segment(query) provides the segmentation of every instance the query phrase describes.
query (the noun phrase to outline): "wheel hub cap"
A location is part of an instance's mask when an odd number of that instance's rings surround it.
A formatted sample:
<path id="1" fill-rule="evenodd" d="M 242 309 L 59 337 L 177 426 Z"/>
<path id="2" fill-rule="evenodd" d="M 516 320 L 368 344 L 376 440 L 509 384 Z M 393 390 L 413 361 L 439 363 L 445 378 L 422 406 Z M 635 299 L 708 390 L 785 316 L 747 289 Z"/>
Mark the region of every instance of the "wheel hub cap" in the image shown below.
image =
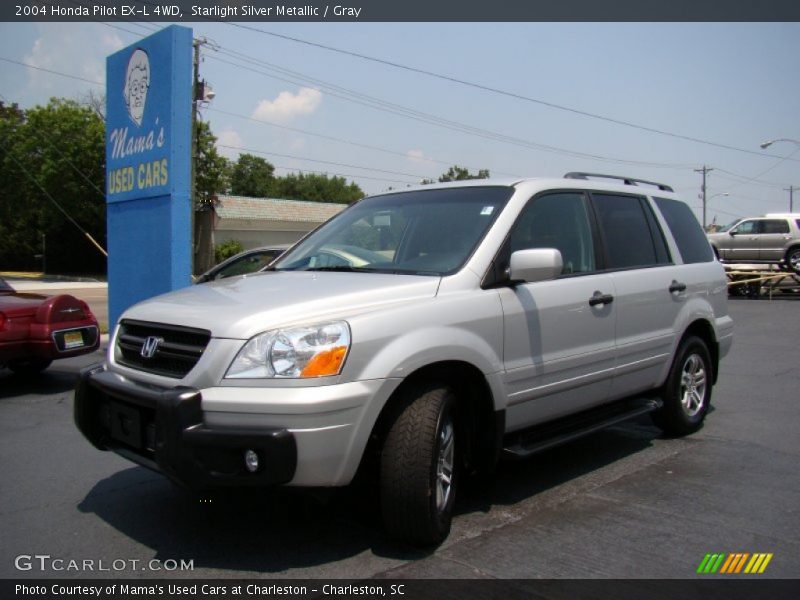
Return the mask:
<path id="1" fill-rule="evenodd" d="M 707 382 L 707 375 L 704 361 L 698 354 L 692 354 L 687 359 L 682 369 L 681 388 L 680 390 L 682 407 L 686 414 L 691 417 L 696 416 L 703 408 L 706 396 Z"/>
<path id="2" fill-rule="evenodd" d="M 454 429 L 452 419 L 448 419 L 441 428 L 439 439 L 439 453 L 437 462 L 436 483 L 436 500 L 437 508 L 440 512 L 445 509 L 451 495 L 454 469 Z"/>

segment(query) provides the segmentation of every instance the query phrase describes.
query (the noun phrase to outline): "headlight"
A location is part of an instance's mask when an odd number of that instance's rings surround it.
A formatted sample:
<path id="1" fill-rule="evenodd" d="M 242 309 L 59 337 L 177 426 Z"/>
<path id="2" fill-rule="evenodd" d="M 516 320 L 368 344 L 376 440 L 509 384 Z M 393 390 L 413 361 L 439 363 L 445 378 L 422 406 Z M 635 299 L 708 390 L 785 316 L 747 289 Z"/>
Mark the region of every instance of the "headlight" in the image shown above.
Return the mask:
<path id="1" fill-rule="evenodd" d="M 241 350 L 227 371 L 225 378 L 307 378 L 339 375 L 350 346 L 350 332 L 347 322 L 333 322 L 308 326 L 265 332 L 250 339 Z"/>

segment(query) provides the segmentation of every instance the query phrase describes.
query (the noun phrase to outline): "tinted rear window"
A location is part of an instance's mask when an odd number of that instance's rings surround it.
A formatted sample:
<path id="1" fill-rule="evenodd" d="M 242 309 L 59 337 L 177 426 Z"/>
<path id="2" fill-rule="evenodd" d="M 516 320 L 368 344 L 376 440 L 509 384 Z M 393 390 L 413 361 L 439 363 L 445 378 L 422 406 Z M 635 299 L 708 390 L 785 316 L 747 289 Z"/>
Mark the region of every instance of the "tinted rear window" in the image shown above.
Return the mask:
<path id="1" fill-rule="evenodd" d="M 788 223 L 786 220 L 780 219 L 782 220 L 766 220 L 762 221 L 762 228 L 761 232 L 765 234 L 788 234 L 790 231 Z"/>
<path id="2" fill-rule="evenodd" d="M 688 264 L 695 263 L 710 262 L 714 260 L 713 251 L 700 225 L 689 207 L 682 202 L 674 200 L 661 198 L 655 198 L 655 202 L 662 214 L 676 242 L 684 263 Z"/>
<path id="3" fill-rule="evenodd" d="M 659 252 L 654 234 L 652 230 L 642 203 L 643 199 L 637 196 L 626 196 L 603 193 L 593 193 L 592 196 L 598 218 L 603 234 L 606 253 L 606 269 L 622 269 L 653 266 L 668 263 L 668 257 L 664 247 Z"/>

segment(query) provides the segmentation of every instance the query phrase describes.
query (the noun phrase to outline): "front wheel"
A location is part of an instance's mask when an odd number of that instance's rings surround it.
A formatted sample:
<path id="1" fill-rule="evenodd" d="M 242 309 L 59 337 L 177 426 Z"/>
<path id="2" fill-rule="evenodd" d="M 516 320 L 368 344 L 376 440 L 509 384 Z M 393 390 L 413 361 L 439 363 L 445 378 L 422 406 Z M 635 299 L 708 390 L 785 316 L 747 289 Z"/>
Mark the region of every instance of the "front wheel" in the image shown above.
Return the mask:
<path id="1" fill-rule="evenodd" d="M 668 435 L 683 436 L 697 431 L 702 425 L 710 404 L 712 385 L 712 365 L 707 345 L 701 338 L 692 336 L 682 341 L 679 348 L 662 392 L 663 406 L 652 414 L 653 422 Z"/>
<path id="2" fill-rule="evenodd" d="M 381 456 L 380 482 L 381 506 L 386 529 L 393 537 L 419 545 L 429 545 L 441 543 L 449 535 L 459 473 L 457 457 L 460 450 L 455 417 L 455 395 L 449 387 L 428 384 L 409 392 L 385 439 Z"/>

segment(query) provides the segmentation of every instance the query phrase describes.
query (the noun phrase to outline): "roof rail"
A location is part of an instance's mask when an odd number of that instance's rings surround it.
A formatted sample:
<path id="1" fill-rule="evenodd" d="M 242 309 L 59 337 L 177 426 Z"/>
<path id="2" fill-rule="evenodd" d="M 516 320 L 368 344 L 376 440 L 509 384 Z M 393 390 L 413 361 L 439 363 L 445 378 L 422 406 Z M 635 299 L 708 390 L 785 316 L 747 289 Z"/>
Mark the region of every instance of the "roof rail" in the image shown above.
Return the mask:
<path id="1" fill-rule="evenodd" d="M 641 179 L 613 175 L 579 172 L 569 172 L 564 175 L 564 178 L 571 179 L 588 179 L 592 177 L 611 179 L 622 180 L 625 185 L 633 185 L 644 184 L 654 186 L 663 191 L 674 192 L 673 188 L 668 185 Z"/>

